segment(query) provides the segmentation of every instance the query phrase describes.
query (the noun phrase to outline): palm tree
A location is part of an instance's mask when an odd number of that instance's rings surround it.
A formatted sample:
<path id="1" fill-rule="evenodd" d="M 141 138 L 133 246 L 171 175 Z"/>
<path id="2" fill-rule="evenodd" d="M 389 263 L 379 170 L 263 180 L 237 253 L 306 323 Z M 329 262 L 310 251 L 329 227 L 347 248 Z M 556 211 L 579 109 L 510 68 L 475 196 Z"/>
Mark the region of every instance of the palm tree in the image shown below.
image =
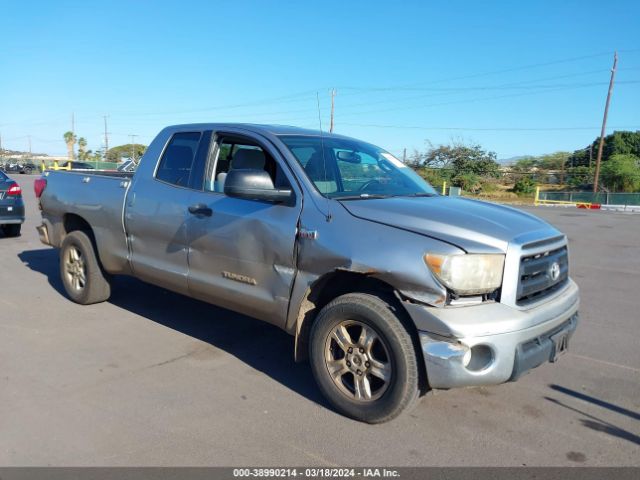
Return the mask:
<path id="1" fill-rule="evenodd" d="M 64 133 L 63 137 L 67 147 L 68 153 L 69 161 L 73 161 L 75 156 L 74 153 L 74 146 L 76 142 L 76 137 L 74 133 L 70 131 L 68 131 Z"/>
<path id="2" fill-rule="evenodd" d="M 88 155 L 86 149 L 87 145 L 87 141 L 84 137 L 80 137 L 78 140 L 78 158 L 81 160 L 86 160 Z"/>

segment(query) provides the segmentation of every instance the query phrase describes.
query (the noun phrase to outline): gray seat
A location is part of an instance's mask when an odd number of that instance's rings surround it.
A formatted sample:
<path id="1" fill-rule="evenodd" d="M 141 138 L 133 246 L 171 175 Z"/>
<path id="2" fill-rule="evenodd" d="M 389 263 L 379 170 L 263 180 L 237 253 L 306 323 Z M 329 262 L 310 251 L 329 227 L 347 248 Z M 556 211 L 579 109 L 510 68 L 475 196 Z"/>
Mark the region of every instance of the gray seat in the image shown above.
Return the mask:
<path id="1" fill-rule="evenodd" d="M 220 193 L 224 192 L 224 186 L 227 174 L 226 172 L 222 172 L 218 174 L 216 179 L 214 183 L 214 191 Z"/>
<path id="2" fill-rule="evenodd" d="M 238 149 L 235 153 L 231 162 L 231 169 L 252 169 L 263 170 L 265 169 L 266 159 L 264 154 L 261 150 L 251 149 Z"/>

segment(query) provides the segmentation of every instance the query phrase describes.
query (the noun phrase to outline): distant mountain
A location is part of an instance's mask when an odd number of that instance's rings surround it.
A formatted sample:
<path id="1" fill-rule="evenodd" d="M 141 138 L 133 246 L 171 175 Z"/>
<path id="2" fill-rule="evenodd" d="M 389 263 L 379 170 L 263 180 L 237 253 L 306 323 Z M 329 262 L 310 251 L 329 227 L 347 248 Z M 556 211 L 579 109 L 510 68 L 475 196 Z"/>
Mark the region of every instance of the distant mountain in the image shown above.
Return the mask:
<path id="1" fill-rule="evenodd" d="M 0 149 L 0 155 L 9 157 L 10 156 L 30 156 L 28 155 L 41 157 L 44 156 L 49 156 L 46 154 L 42 153 L 38 153 L 32 152 L 34 153 L 29 154 L 29 152 L 17 151 L 6 149 Z"/>

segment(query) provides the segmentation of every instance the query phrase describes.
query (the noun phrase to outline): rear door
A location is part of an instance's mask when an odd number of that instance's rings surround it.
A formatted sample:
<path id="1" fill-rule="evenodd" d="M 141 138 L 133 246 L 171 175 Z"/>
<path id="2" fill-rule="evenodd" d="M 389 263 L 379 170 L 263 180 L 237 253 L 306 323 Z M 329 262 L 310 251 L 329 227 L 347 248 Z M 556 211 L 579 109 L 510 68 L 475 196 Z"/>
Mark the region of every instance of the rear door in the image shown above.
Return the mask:
<path id="1" fill-rule="evenodd" d="M 192 191 L 190 203 L 193 207 L 203 207 L 203 213 L 191 215 L 188 221 L 189 265 L 189 291 L 191 296 L 279 325 L 285 321 L 290 293 L 296 270 L 295 263 L 296 230 L 302 204 L 300 192 L 294 178 L 276 149 L 269 143 L 261 138 L 229 132 L 217 132 L 203 180 L 203 188 Z M 295 204 L 287 205 L 228 197 L 223 193 L 225 172 L 235 168 L 260 168 L 269 172 L 277 188 L 292 188 L 296 194 Z"/>
<path id="2" fill-rule="evenodd" d="M 145 177 L 136 182 L 127 198 L 126 224 L 131 246 L 131 262 L 135 275 L 143 280 L 183 294 L 188 294 L 188 258 L 187 221 L 190 216 L 188 209 L 189 202 L 197 175 L 201 178 L 202 174 L 195 171 L 198 157 L 207 156 L 211 133 L 197 130 L 174 133 L 167 143 L 152 177 Z"/>

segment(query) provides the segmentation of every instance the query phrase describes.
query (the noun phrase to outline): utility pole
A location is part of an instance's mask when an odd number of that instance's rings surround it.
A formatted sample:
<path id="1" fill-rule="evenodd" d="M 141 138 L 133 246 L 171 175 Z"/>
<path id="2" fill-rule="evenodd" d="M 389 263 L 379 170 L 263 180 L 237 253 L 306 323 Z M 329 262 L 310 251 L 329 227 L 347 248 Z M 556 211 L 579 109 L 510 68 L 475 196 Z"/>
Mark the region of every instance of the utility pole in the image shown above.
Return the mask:
<path id="1" fill-rule="evenodd" d="M 74 114 L 72 111 L 71 118 L 71 131 L 74 137 L 75 137 L 75 121 Z"/>
<path id="2" fill-rule="evenodd" d="M 403 150 L 403 157 L 402 162 L 406 164 L 406 157 L 407 151 L 406 146 Z"/>
<path id="3" fill-rule="evenodd" d="M 331 91 L 331 105 L 330 126 L 330 133 L 332 133 L 334 129 L 334 121 L 335 101 L 336 90 L 334 87 Z"/>
<path id="4" fill-rule="evenodd" d="M 600 167 L 603 149 L 605 132 L 609 106 L 614 84 L 614 80 L 617 66 L 617 52 L 614 52 L 614 58 L 607 97 L 605 107 L 600 138 L 599 146 L 596 161 L 596 166 L 595 170 L 593 192 L 597 194 L 598 185 L 599 181 Z"/>
<path id="5" fill-rule="evenodd" d="M 32 136 L 28 135 L 29 153 L 29 157 L 30 161 L 32 157 L 32 150 L 31 137 Z"/>
<path id="6" fill-rule="evenodd" d="M 131 158 L 134 162 L 135 164 L 135 137 L 139 136 L 135 134 L 130 134 L 129 136 L 131 139 Z"/>
<path id="7" fill-rule="evenodd" d="M 109 149 L 108 139 L 107 122 L 107 115 L 103 115 L 104 121 L 104 133 L 105 149 L 104 156 L 105 162 L 107 157 L 107 153 Z"/>

